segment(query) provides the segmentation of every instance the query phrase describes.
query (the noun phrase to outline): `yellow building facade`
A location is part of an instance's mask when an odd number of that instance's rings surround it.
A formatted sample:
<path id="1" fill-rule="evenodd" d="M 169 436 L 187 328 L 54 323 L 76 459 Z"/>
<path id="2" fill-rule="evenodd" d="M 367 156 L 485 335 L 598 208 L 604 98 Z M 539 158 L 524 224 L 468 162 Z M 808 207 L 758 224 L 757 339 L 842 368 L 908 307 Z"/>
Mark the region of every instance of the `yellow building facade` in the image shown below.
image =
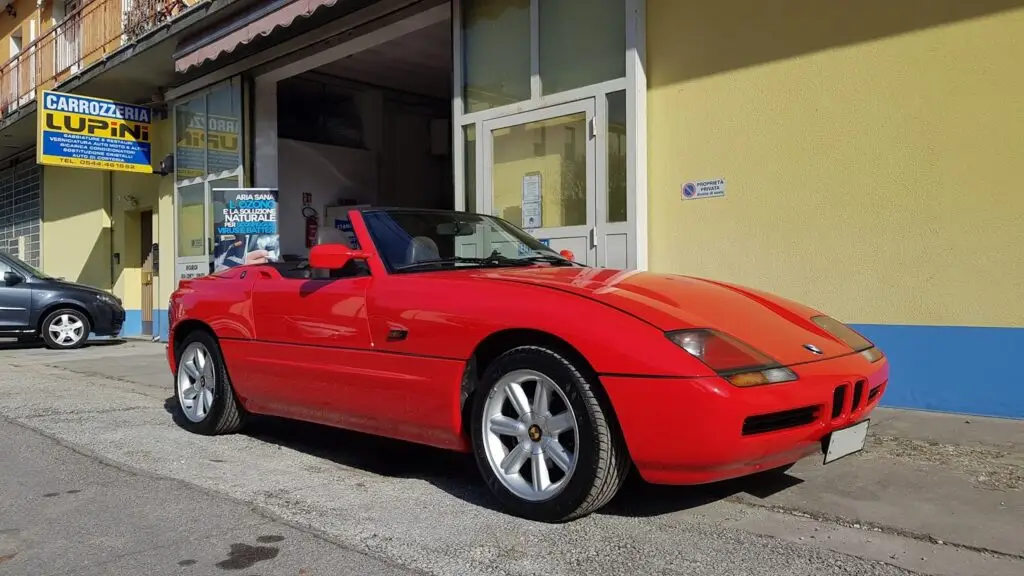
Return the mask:
<path id="1" fill-rule="evenodd" d="M 127 315 L 122 332 L 125 336 L 150 335 L 160 337 L 166 335 L 166 303 L 174 287 L 174 263 L 172 249 L 174 242 L 173 176 L 43 166 L 43 186 L 42 265 L 45 273 L 110 291 L 122 300 Z M 163 158 L 173 150 L 173 121 L 165 119 L 153 123 L 153 159 Z M 160 259 L 158 250 L 154 262 L 144 262 L 143 253 L 149 253 L 144 244 L 162 246 L 169 255 Z"/>
<path id="2" fill-rule="evenodd" d="M 537 208 L 542 227 L 565 231 L 551 236 L 591 263 L 713 278 L 744 284 L 808 304 L 855 326 L 888 353 L 893 371 L 885 402 L 890 406 L 1024 418 L 1024 390 L 1009 378 L 1024 352 L 1024 196 L 1017 193 L 1020 157 L 1024 156 L 1024 8 L 1018 0 L 778 0 L 616 0 L 584 1 L 454 0 L 452 152 L 455 206 L 523 221 L 524 173 L 546 184 Z M 258 78 L 274 67 L 263 63 L 256 72 L 238 64 L 215 80 L 189 79 L 195 90 L 174 99 L 154 126 L 153 163 L 173 152 L 177 172 L 164 176 L 43 167 L 41 265 L 47 273 L 109 289 L 123 299 L 128 315 L 124 335 L 166 336 L 166 303 L 185 262 L 208 266 L 213 219 L 212 188 L 251 185 L 277 187 L 276 148 L 259 149 L 277 138 L 277 112 L 261 110 Z M 722 195 L 688 199 L 685 186 L 702 181 L 721 182 Z M 229 127 L 197 155 L 192 130 L 213 138 L 207 119 Z M 155 267 L 142 258 L 145 237 L 162 249 Z M 594 20 L 579 25 L 586 8 Z"/>
<path id="3" fill-rule="evenodd" d="M 1024 6 L 1001 0 L 865 1 L 647 0 L 650 266 L 652 270 L 718 278 L 767 290 L 809 304 L 856 325 L 890 354 L 894 373 L 887 400 L 891 405 L 1023 417 L 1024 389 L 1010 381 L 1024 350 L 1024 197 L 1020 192 L 1020 158 L 1024 157 Z M 683 182 L 719 178 L 726 180 L 725 197 L 683 201 L 678 190 Z"/>

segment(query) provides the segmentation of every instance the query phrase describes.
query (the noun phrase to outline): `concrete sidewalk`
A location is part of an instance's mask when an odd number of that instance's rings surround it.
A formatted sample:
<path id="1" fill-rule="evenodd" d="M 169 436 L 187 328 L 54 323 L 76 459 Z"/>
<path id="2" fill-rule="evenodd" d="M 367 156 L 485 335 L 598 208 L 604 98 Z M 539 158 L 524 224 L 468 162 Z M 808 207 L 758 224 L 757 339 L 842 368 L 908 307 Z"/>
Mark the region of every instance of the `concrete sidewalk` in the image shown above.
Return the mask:
<path id="1" fill-rule="evenodd" d="M 735 521 L 732 509 L 715 503 L 732 503 L 800 519 L 814 519 L 864 534 L 864 542 L 889 541 L 871 534 L 898 536 L 922 545 L 877 549 L 882 561 L 933 574 L 958 574 L 964 571 L 922 568 L 926 555 L 934 561 L 942 548 L 978 552 L 977 558 L 1013 562 L 1024 560 L 1024 422 L 879 408 L 873 416 L 868 448 L 861 454 L 824 467 L 819 458 L 809 458 L 797 464 L 785 478 L 755 478 L 695 488 L 657 487 L 634 481 L 609 508 L 608 515 L 659 517 L 671 522 L 680 517 L 704 517 L 714 521 Z M 119 386 L 162 401 L 173 393 L 161 343 L 131 342 L 118 345 L 103 345 L 63 354 L 44 350 L 0 349 L 0 365 L 51 371 L 54 367 L 92 378 L 108 378 Z M 782 522 L 776 532 L 758 529 L 771 536 L 814 539 L 821 536 L 813 532 L 802 535 L 799 526 Z M 1001 570 L 977 567 L 977 574 L 996 574 Z"/>
<path id="2" fill-rule="evenodd" d="M 742 496 L 746 503 L 802 512 L 818 518 L 842 520 L 918 538 L 929 539 L 1024 558 L 1024 421 L 1007 420 L 879 408 L 873 416 L 868 448 L 849 466 L 822 465 L 817 457 L 801 461 L 789 473 L 803 481 L 768 497 Z"/>

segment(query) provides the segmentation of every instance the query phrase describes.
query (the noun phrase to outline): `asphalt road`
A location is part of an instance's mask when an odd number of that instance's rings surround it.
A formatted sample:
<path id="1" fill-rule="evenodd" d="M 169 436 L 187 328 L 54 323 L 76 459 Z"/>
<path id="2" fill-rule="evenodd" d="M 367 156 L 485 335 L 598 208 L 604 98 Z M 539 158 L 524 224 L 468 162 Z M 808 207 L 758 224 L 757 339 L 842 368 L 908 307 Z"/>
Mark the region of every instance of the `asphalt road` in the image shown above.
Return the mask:
<path id="1" fill-rule="evenodd" d="M 645 574 L 856 575 L 907 574 L 1017 576 L 1024 572 L 1024 542 L 1020 541 L 1020 462 L 989 461 L 984 482 L 974 476 L 977 455 L 907 444 L 902 440 L 874 444 L 872 452 L 823 469 L 818 463 L 800 463 L 795 476 L 777 483 L 733 483 L 700 489 L 655 488 L 633 480 L 606 511 L 567 525 L 553 526 L 524 521 L 496 511 L 469 457 L 317 426 L 261 419 L 243 434 L 209 439 L 188 434 L 175 425 L 168 411 L 172 388 L 159 344 L 131 343 L 96 347 L 59 356 L 46 350 L 12 348 L 0 353 L 0 415 L 9 421 L 0 431 L 5 441 L 0 456 L 0 574 L 223 574 L 232 549 L 278 548 L 278 555 L 231 574 L 389 574 L 404 570 L 443 575 L 536 574 Z M 906 477 L 900 494 L 885 486 Z M 938 489 L 938 503 L 925 492 Z M 947 506 L 960 516 L 940 513 Z"/>
<path id="2" fill-rule="evenodd" d="M 0 574 L 137 576 L 143 574 L 171 574 L 218 575 L 235 572 L 247 574 L 330 574 L 361 576 L 401 576 L 411 572 L 340 546 L 262 515 L 250 506 L 181 481 L 128 472 L 79 453 L 39 433 L 0 418 L 0 460 L 3 464 L 0 483 Z"/>

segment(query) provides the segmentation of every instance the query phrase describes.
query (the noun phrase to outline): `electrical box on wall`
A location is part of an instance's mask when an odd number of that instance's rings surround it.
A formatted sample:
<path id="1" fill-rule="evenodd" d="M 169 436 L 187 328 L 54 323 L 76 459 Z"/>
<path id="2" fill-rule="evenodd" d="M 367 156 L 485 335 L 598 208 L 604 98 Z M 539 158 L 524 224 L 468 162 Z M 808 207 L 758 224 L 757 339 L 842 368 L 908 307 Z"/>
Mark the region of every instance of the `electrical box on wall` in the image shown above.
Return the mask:
<path id="1" fill-rule="evenodd" d="M 431 152 L 433 155 L 446 156 L 450 155 L 451 145 L 450 147 L 451 137 L 451 125 L 449 119 L 433 119 L 430 124 L 431 140 Z"/>

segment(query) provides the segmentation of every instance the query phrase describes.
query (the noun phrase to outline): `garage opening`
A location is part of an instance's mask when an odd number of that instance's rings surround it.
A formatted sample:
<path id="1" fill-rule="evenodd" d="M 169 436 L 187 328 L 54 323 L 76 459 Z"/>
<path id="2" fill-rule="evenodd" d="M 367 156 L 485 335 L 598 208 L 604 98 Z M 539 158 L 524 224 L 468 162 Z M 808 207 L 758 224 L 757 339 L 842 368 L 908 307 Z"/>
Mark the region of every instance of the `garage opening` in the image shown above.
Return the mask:
<path id="1" fill-rule="evenodd" d="M 277 186 L 279 190 L 279 227 L 282 260 L 304 259 L 324 228 L 349 233 L 346 213 L 354 206 L 376 206 L 453 209 L 455 196 L 452 163 L 452 109 L 453 63 L 450 9 L 446 18 L 277 82 Z"/>

